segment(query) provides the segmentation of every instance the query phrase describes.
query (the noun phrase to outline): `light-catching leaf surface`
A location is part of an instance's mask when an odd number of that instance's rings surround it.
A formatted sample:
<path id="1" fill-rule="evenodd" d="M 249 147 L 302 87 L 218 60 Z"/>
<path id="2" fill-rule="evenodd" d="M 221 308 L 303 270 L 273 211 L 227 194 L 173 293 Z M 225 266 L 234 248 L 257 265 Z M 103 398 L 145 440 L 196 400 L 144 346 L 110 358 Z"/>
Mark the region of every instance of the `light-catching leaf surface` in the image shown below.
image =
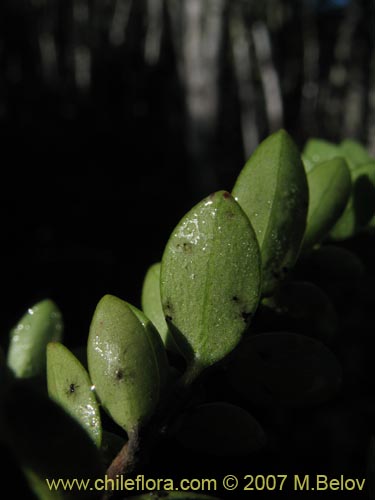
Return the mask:
<path id="1" fill-rule="evenodd" d="M 74 355 L 63 344 L 56 342 L 47 344 L 47 380 L 49 396 L 59 404 L 83 426 L 99 448 L 101 444 L 102 430 L 99 407 L 93 390 L 91 381 L 86 370 Z"/>
<path id="2" fill-rule="evenodd" d="M 343 154 L 340 150 L 339 146 L 326 140 L 318 138 L 310 138 L 306 143 L 302 153 L 303 161 L 306 171 L 309 172 L 315 165 L 329 160 L 339 156 L 343 156 Z"/>
<path id="3" fill-rule="evenodd" d="M 288 331 L 304 334 L 327 342 L 331 341 L 337 332 L 339 323 L 337 313 L 329 297 L 323 290 L 313 283 L 302 281 L 289 281 L 282 285 L 274 296 L 263 300 L 266 313 L 269 309 L 276 314 L 275 322 L 278 329 L 283 329 L 283 320 L 286 322 Z"/>
<path id="4" fill-rule="evenodd" d="M 189 211 L 176 227 L 169 240 L 163 255 L 161 273 L 161 294 L 163 307 L 167 320 L 172 327 L 176 342 L 187 360 L 195 366 L 198 371 L 219 361 L 232 351 L 239 341 L 258 305 L 260 288 L 260 259 L 258 243 L 251 224 L 243 211 L 230 194 L 224 191 L 220 191 L 206 198 Z"/>
<path id="5" fill-rule="evenodd" d="M 160 366 L 161 360 L 147 331 L 126 302 L 112 295 L 105 295 L 99 302 L 94 313 L 91 324 L 88 342 L 88 365 L 91 379 L 95 386 L 97 394 L 103 406 L 115 421 L 129 433 L 149 419 L 157 406 L 162 388 L 162 374 L 166 368 Z"/>
<path id="6" fill-rule="evenodd" d="M 160 288 L 160 279 L 161 263 L 159 262 L 149 267 L 144 280 L 142 290 L 142 296 L 141 300 L 142 304 L 142 308 L 147 317 L 152 321 L 160 335 L 166 348 L 171 351 L 179 353 L 178 349 L 165 319 L 161 301 Z"/>
<path id="7" fill-rule="evenodd" d="M 29 378 L 44 374 L 46 365 L 46 347 L 49 341 L 61 341 L 62 337 L 63 327 L 61 312 L 53 301 L 47 299 L 38 303 L 28 310 L 11 332 L 10 337 L 10 342 L 7 359 L 8 365 L 17 377 L 22 378 Z"/>
<path id="8" fill-rule="evenodd" d="M 368 163 L 357 166 L 351 170 L 352 182 L 352 186 L 351 195 L 343 213 L 330 232 L 330 236 L 332 240 L 339 241 L 352 237 L 365 227 L 369 223 L 375 212 L 375 159 Z"/>
<path id="9" fill-rule="evenodd" d="M 262 292 L 264 296 L 271 295 L 279 283 L 294 265 L 299 254 L 303 236 L 305 231 L 308 205 L 308 189 L 306 175 L 301 160 L 299 151 L 291 138 L 283 129 L 267 138 L 260 144 L 243 168 L 235 184 L 232 194 L 239 203 L 251 221 L 257 236 L 261 252 L 262 264 Z"/>
<path id="10" fill-rule="evenodd" d="M 257 451 L 265 445 L 266 441 L 266 436 L 262 428 L 256 419 L 249 413 L 245 410 L 237 406 L 223 402 L 217 402 L 200 405 L 195 408 L 190 410 L 182 416 L 176 436 L 177 439 L 185 448 L 193 450 L 199 453 L 204 453 L 219 456 L 244 456 Z"/>
<path id="11" fill-rule="evenodd" d="M 307 176 L 309 191 L 309 204 L 306 230 L 303 242 L 303 249 L 306 251 L 310 249 L 324 238 L 342 214 L 346 206 L 350 196 L 351 190 L 351 177 L 345 159 L 337 157 L 330 160 L 315 165 L 309 172 Z"/>

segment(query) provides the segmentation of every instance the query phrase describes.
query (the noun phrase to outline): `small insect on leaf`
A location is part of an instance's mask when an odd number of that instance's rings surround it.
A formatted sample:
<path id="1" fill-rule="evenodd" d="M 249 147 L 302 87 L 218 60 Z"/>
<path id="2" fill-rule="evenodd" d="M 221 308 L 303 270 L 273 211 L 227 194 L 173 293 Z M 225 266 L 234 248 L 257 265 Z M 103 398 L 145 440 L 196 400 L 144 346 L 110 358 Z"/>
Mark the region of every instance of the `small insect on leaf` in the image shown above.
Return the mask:
<path id="1" fill-rule="evenodd" d="M 219 361 L 235 348 L 247 328 L 259 302 L 260 284 L 260 261 L 259 248 L 254 231 L 246 215 L 230 194 L 220 190 L 199 203 L 185 215 L 173 232 L 168 242 L 163 255 L 161 272 L 161 295 L 164 312 L 179 348 L 190 365 L 196 367 L 196 374 L 201 370 Z"/>
<path id="2" fill-rule="evenodd" d="M 262 296 L 272 295 L 281 280 L 285 278 L 289 271 L 294 265 L 299 254 L 303 236 L 305 231 L 308 202 L 308 189 L 305 171 L 303 167 L 298 149 L 286 131 L 280 130 L 267 138 L 259 145 L 240 173 L 233 189 L 233 195 L 248 216 L 254 228 L 260 246 L 262 263 Z"/>
<path id="3" fill-rule="evenodd" d="M 104 408 L 116 422 L 129 433 L 135 430 L 150 418 L 157 406 L 162 388 L 164 374 L 169 370 L 164 365 L 167 356 L 161 354 L 162 343 L 160 338 L 158 345 L 150 338 L 150 332 L 142 324 L 128 303 L 112 295 L 105 295 L 99 302 L 94 313 L 91 324 L 88 342 L 88 362 L 89 372 L 97 394 Z"/>
<path id="4" fill-rule="evenodd" d="M 92 389 L 92 383 L 86 370 L 74 355 L 64 346 L 58 342 L 48 343 L 47 350 L 47 380 L 49 396 L 59 404 L 73 417 L 82 425 L 91 437 L 96 445 L 100 447 L 101 442 L 102 430 L 99 407 L 94 393 Z"/>
<path id="5" fill-rule="evenodd" d="M 255 418 L 245 410 L 237 406 L 223 402 L 215 402 L 201 405 L 185 413 L 180 419 L 176 436 L 177 441 L 186 448 L 193 450 L 199 453 L 204 453 L 217 456 L 244 456 L 255 452 L 262 448 L 266 442 L 266 436 L 262 428 Z"/>
<path id="6" fill-rule="evenodd" d="M 311 249 L 315 244 L 320 242 L 327 234 L 342 214 L 348 202 L 351 191 L 351 177 L 345 159 L 337 157 L 330 160 L 317 164 L 308 172 L 307 176 L 309 191 L 309 204 L 306 230 L 303 242 L 303 249 L 305 252 Z"/>
<path id="7" fill-rule="evenodd" d="M 9 367 L 18 378 L 29 378 L 44 374 L 46 366 L 46 347 L 49 341 L 62 341 L 63 325 L 61 312 L 53 301 L 47 299 L 38 303 L 28 310 L 11 332 L 7 361 Z"/>

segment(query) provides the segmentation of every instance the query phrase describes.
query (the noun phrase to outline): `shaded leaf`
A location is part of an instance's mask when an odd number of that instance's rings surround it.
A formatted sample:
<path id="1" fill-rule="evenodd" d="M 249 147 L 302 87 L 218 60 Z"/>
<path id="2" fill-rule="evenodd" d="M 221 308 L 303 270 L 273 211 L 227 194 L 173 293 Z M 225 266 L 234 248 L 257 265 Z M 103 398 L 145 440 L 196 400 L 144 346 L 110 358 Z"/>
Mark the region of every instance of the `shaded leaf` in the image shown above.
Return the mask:
<path id="1" fill-rule="evenodd" d="M 128 305 L 137 318 L 140 322 L 144 328 L 147 335 L 149 341 L 152 346 L 154 352 L 158 363 L 161 391 L 165 388 L 168 382 L 170 375 L 170 370 L 167 357 L 165 348 L 161 338 L 158 332 L 153 324 L 143 312 L 136 307 L 128 303 Z"/>
<path id="2" fill-rule="evenodd" d="M 368 492 L 368 496 L 369 500 L 375 500 L 375 436 L 371 435 L 370 441 L 368 449 L 367 460 L 366 480 Z"/>
<path id="3" fill-rule="evenodd" d="M 346 139 L 341 142 L 339 146 L 341 153 L 346 159 L 350 168 L 353 169 L 358 166 L 367 163 L 373 159 L 371 157 L 363 145 L 357 141 L 352 139 Z"/>
<path id="4" fill-rule="evenodd" d="M 142 324 L 126 302 L 111 295 L 105 295 L 99 302 L 94 313 L 91 324 L 88 342 L 88 363 L 91 379 L 95 386 L 97 394 L 103 406 L 115 421 L 129 433 L 150 418 L 158 403 L 161 390 L 162 378 L 165 368 L 159 365 L 161 361 L 147 330 Z"/>
<path id="5" fill-rule="evenodd" d="M 220 191 L 206 198 L 189 211 L 176 227 L 169 240 L 163 255 L 161 273 L 161 293 L 163 309 L 176 341 L 182 353 L 194 369 L 198 371 L 219 361 L 232 351 L 239 341 L 258 305 L 260 286 L 260 259 L 258 243 L 250 222 L 240 207 L 228 192 Z"/>
<path id="6" fill-rule="evenodd" d="M 12 384 L 4 399 L 4 403 L 0 409 L 1 416 L 7 431 L 7 444 L 10 448 L 23 469 L 27 471 L 28 477 L 35 476 L 41 481 L 47 479 L 71 479 L 75 477 L 94 480 L 104 474 L 98 451 L 92 440 L 77 421 L 71 417 L 59 406 L 47 396 L 34 389 L 27 381 L 19 380 Z M 95 498 L 100 497 L 92 491 L 88 492 L 81 490 L 79 494 L 84 498 Z M 64 498 L 77 498 L 77 490 L 64 492 Z"/>
<path id="7" fill-rule="evenodd" d="M 202 453 L 212 454 L 218 456 L 243 456 L 257 451 L 265 445 L 266 437 L 262 428 L 255 418 L 249 413 L 240 407 L 228 403 L 220 402 L 201 405 L 189 411 L 181 417 L 176 436 L 177 440 L 186 448 Z"/>
<path id="8" fill-rule="evenodd" d="M 293 332 L 302 333 L 326 341 L 331 341 L 338 328 L 338 317 L 335 309 L 327 294 L 317 286 L 310 282 L 296 281 L 292 281 L 285 283 L 273 297 L 263 300 L 263 305 L 275 312 L 279 317 L 281 316 L 286 318 L 289 328 L 293 328 Z M 280 329 L 280 318 L 277 321 Z"/>
<path id="9" fill-rule="evenodd" d="M 314 166 L 318 164 L 332 159 L 343 154 L 339 147 L 335 144 L 323 139 L 317 138 L 310 138 L 305 145 L 302 153 L 303 161 L 306 171 L 309 172 Z"/>
<path id="10" fill-rule="evenodd" d="M 263 296 L 271 295 L 295 263 L 299 253 L 305 229 L 308 204 L 308 189 L 306 177 L 298 149 L 291 138 L 283 129 L 270 136 L 261 143 L 245 165 L 238 177 L 233 190 L 233 195 L 248 216 L 254 228 L 260 246 L 262 262 L 262 290 Z"/>
<path id="11" fill-rule="evenodd" d="M 165 319 L 161 301 L 160 288 L 160 279 L 161 263 L 158 262 L 149 267 L 145 276 L 142 289 L 142 308 L 147 317 L 151 320 L 157 329 L 161 337 L 166 348 L 174 352 L 179 353 L 178 347 L 175 342 Z"/>
<path id="12" fill-rule="evenodd" d="M 36 496 L 40 500 L 53 500 L 66 499 L 68 495 L 62 488 L 55 490 L 49 488 L 46 482 L 45 478 L 42 478 L 33 472 L 31 469 L 23 468 L 23 472 L 26 478 L 28 484 L 31 490 Z"/>
<path id="13" fill-rule="evenodd" d="M 309 203 L 306 232 L 304 236 L 303 245 L 304 251 L 311 249 L 314 245 L 322 240 L 327 234 L 342 214 L 347 204 L 351 191 L 351 179 L 350 172 L 344 159 L 337 157 L 314 166 L 310 171 L 307 176 L 309 191 Z"/>
<path id="14" fill-rule="evenodd" d="M 351 171 L 352 181 L 352 189 L 350 198 L 342 215 L 329 233 L 332 240 L 343 240 L 352 237 L 365 227 L 369 223 L 375 212 L 375 160 L 368 163 L 356 167 Z"/>
<path id="15" fill-rule="evenodd" d="M 63 345 L 57 342 L 47 344 L 47 376 L 48 392 L 50 396 L 81 424 L 91 437 L 96 445 L 100 448 L 102 433 L 102 428 L 99 407 L 92 389 L 92 383 L 86 370 L 74 355 Z"/>
<path id="16" fill-rule="evenodd" d="M 125 444 L 125 439 L 121 437 L 114 433 L 103 430 L 101 447 L 100 449 L 104 466 L 107 468 L 118 453 Z"/>
<path id="17" fill-rule="evenodd" d="M 251 337 L 242 345 L 229 369 L 229 375 L 233 388 L 245 398 L 260 406 L 270 407 L 280 405 L 287 407 L 297 407 L 317 405 L 333 396 L 338 390 L 341 384 L 342 370 L 335 356 L 326 346 L 316 339 L 299 334 L 279 332 L 258 334 Z"/>
<path id="18" fill-rule="evenodd" d="M 46 347 L 49 341 L 61 341 L 62 337 L 63 326 L 61 312 L 53 301 L 47 299 L 38 303 L 28 310 L 11 332 L 7 360 L 8 365 L 16 376 L 20 378 L 29 378 L 44 374 L 46 365 Z"/>

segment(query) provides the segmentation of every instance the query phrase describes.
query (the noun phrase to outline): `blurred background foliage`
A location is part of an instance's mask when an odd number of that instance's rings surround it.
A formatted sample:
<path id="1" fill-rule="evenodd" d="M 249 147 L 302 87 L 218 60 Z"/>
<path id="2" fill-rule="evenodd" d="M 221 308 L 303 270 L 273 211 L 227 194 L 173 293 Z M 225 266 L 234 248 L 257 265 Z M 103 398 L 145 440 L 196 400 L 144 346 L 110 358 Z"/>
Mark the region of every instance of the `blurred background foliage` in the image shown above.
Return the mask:
<path id="1" fill-rule="evenodd" d="M 316 136 L 335 141 L 350 137 L 358 139 L 375 154 L 375 6 L 373 0 L 166 0 L 3 0 L 0 5 L 0 144 L 2 179 L 0 186 L 1 248 L 0 270 L 2 311 L 0 325 L 4 346 L 8 330 L 30 305 L 46 297 L 52 298 L 64 312 L 67 342 L 78 343 L 85 339 L 95 304 L 104 293 L 112 293 L 138 305 L 141 283 L 148 264 L 159 260 L 170 232 L 186 210 L 215 189 L 231 189 L 239 171 L 260 140 L 280 127 L 285 127 L 301 148 L 308 137 Z"/>

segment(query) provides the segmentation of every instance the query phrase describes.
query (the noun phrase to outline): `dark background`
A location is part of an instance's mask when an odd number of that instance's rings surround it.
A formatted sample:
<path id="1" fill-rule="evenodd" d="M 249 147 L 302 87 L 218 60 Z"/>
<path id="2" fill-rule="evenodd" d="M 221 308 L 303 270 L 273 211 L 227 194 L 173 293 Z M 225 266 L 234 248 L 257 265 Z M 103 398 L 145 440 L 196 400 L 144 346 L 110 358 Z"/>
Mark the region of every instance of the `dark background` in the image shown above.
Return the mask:
<path id="1" fill-rule="evenodd" d="M 374 153 L 375 131 L 374 3 L 370 0 L 346 1 L 189 1 L 104 0 L 100 2 L 84 0 L 3 0 L 0 9 L 0 153 L 1 157 L 0 220 L 1 345 L 6 346 L 8 331 L 29 306 L 46 297 L 52 298 L 63 312 L 67 344 L 84 344 L 94 307 L 102 295 L 110 292 L 138 305 L 143 277 L 148 265 L 160 259 L 166 240 L 181 216 L 204 196 L 217 189 L 230 189 L 244 162 L 259 141 L 283 125 L 301 148 L 310 135 L 337 141 L 347 136 L 359 139 Z M 277 82 L 272 90 L 266 89 L 271 76 Z M 194 49 L 194 36 L 198 36 L 198 50 Z"/>

